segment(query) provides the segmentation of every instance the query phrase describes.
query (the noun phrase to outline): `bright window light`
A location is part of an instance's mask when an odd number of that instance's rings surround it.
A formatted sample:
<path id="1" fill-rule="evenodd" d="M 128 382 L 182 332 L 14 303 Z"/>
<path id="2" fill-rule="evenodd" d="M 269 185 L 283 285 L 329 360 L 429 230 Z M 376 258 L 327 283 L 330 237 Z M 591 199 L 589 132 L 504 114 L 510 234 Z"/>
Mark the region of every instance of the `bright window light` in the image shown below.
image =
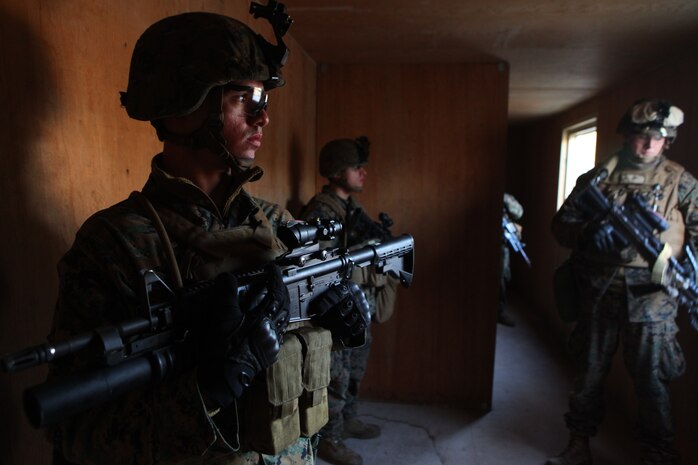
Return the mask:
<path id="1" fill-rule="evenodd" d="M 558 190 L 557 208 L 559 209 L 564 201 L 574 188 L 577 178 L 594 167 L 595 163 L 596 145 L 597 132 L 596 125 L 596 118 L 563 129 Z"/>

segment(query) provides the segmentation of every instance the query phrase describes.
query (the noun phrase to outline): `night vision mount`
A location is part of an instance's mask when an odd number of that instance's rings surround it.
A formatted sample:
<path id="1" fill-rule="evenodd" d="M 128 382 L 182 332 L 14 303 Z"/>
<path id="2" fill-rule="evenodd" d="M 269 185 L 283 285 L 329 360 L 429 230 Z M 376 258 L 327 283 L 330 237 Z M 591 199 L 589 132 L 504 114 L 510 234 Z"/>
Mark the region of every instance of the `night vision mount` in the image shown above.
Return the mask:
<path id="1" fill-rule="evenodd" d="M 249 13 L 256 19 L 261 17 L 267 19 L 272 26 L 277 44 L 273 45 L 265 40 L 258 34 L 266 57 L 274 63 L 278 63 L 278 68 L 283 67 L 288 59 L 289 50 L 282 38 L 287 32 L 294 20 L 286 12 L 286 7 L 283 3 L 279 3 L 275 0 L 269 0 L 266 6 L 255 2 L 251 2 Z"/>

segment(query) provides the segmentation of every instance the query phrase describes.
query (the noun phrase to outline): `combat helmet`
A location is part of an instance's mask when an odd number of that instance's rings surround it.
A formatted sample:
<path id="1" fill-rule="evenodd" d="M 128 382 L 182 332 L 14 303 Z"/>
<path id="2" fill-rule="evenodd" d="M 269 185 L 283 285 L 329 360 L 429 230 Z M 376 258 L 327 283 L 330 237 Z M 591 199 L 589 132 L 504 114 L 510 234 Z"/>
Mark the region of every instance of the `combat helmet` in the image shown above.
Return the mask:
<path id="1" fill-rule="evenodd" d="M 319 171 L 322 176 L 328 178 L 336 177 L 344 168 L 365 166 L 368 162 L 369 148 L 370 143 L 366 136 L 361 136 L 355 139 L 339 139 L 333 140 L 325 144 L 321 150 L 319 156 Z"/>
<path id="2" fill-rule="evenodd" d="M 273 45 L 240 21 L 218 14 L 203 12 L 191 12 L 168 17 L 153 24 L 141 35 L 135 46 L 131 61 L 127 91 L 121 93 L 121 102 L 130 117 L 142 121 L 150 121 L 156 129 L 160 140 L 171 140 L 175 143 L 196 147 L 206 147 L 232 160 L 225 146 L 225 141 L 220 133 L 223 123 L 219 101 L 211 104 L 210 114 L 203 126 L 193 133 L 184 136 L 170 132 L 160 123 L 164 118 L 188 115 L 198 109 L 210 94 L 217 93 L 222 97 L 223 87 L 235 81 L 248 80 L 261 81 L 267 91 L 285 84 L 280 72 L 288 56 L 288 50 L 282 39 L 292 22 L 283 5 L 271 0 L 266 7 L 252 2 L 250 11 L 256 17 L 264 17 L 273 24 L 277 45 Z M 266 107 L 266 92 L 256 96 L 257 115 Z"/>
<path id="3" fill-rule="evenodd" d="M 683 123 L 684 117 L 682 110 L 665 100 L 653 99 L 642 99 L 635 102 L 626 112 L 620 120 L 617 130 L 618 133 L 626 135 L 633 134 L 651 134 L 666 138 L 667 145 L 673 143 L 677 136 L 677 127 Z"/>

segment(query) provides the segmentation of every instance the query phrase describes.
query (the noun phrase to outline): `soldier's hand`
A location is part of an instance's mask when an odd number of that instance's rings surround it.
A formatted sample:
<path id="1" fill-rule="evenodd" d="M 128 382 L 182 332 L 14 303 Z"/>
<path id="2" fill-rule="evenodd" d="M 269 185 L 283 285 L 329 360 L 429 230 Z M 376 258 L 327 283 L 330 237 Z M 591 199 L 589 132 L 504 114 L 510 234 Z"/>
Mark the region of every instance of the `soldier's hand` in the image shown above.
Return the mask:
<path id="1" fill-rule="evenodd" d="M 359 347 L 365 344 L 369 325 L 371 320 L 368 302 L 361 288 L 355 283 L 346 281 L 332 287 L 311 302 L 310 313 L 315 323 L 331 331 L 334 340 L 341 342 L 346 347 Z"/>
<path id="2" fill-rule="evenodd" d="M 255 376 L 276 362 L 283 341 L 283 337 L 290 318 L 290 300 L 287 288 L 284 283 L 280 269 L 277 265 L 272 264 L 267 267 L 265 275 L 267 279 L 264 288 L 261 293 L 262 297 L 260 303 L 249 307 L 245 313 L 249 316 L 252 323 L 237 344 L 232 346 L 228 352 L 225 368 L 225 377 L 230 391 L 235 398 L 239 397 L 250 384 Z M 253 297 L 252 302 L 260 300 Z"/>
<path id="3" fill-rule="evenodd" d="M 290 317 L 288 291 L 283 282 L 280 270 L 275 264 L 266 268 L 266 282 L 242 303 L 237 295 L 237 281 L 233 275 L 225 273 L 216 279 L 215 293 L 218 297 L 211 300 L 218 305 L 210 310 L 213 316 L 208 324 L 218 325 L 203 333 L 211 338 L 200 342 L 199 373 L 199 383 L 203 392 L 220 407 L 225 407 L 242 394 L 256 375 L 267 368 L 276 361 Z"/>
<path id="4" fill-rule="evenodd" d="M 609 221 L 602 221 L 590 223 L 586 228 L 583 234 L 583 241 L 587 250 L 608 255 L 618 255 L 623 249 L 627 248 L 630 244 L 625 237 L 618 232 Z"/>

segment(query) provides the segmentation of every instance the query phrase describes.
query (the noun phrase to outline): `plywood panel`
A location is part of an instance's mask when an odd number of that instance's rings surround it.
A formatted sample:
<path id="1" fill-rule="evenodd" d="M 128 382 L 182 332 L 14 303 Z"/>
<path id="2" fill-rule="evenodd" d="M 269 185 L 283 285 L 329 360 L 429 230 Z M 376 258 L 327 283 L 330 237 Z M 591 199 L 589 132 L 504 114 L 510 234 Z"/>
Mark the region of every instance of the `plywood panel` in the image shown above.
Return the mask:
<path id="1" fill-rule="evenodd" d="M 175 2 L 162 0 L 126 0 L 118 2 L 26 0 L 1 0 L 0 5 L 0 99 L 3 103 L 0 122 L 0 214 L 4 227 L 0 235 L 0 354 L 43 340 L 49 330 L 57 286 L 55 263 L 69 246 L 79 225 L 93 212 L 121 200 L 146 182 L 151 157 L 161 148 L 149 124 L 130 120 L 119 104 L 119 92 L 126 88 L 130 58 L 134 43 L 145 28 L 159 18 L 185 11 L 202 10 L 227 14 L 242 19 L 268 36 L 270 26 L 248 16 L 249 1 L 185 0 Z M 315 139 L 315 64 L 290 36 L 291 57 L 286 72 L 287 86 L 271 93 L 270 120 L 259 156 L 260 164 L 268 170 L 265 177 L 253 189 L 255 194 L 291 207 L 314 191 Z M 24 388 L 44 379 L 44 368 L 15 376 L 0 375 L 0 411 L 4 413 L 0 428 L 1 463 L 11 465 L 49 463 L 49 447 L 42 432 L 32 430 L 21 414 L 19 395 Z"/>
<path id="2" fill-rule="evenodd" d="M 389 213 L 395 221 L 393 232 L 413 234 L 416 244 L 416 275 L 413 289 L 399 291 L 397 315 L 389 322 L 374 327 L 375 341 L 363 390 L 370 397 L 403 401 L 448 402 L 485 410 L 490 408 L 493 364 L 498 278 L 499 237 L 506 129 L 507 67 L 492 65 L 321 65 L 318 80 L 318 148 L 331 139 L 367 135 L 371 142 L 367 183 L 358 198 L 374 218 L 382 211 Z M 318 188 L 325 182 L 318 177 Z"/>

